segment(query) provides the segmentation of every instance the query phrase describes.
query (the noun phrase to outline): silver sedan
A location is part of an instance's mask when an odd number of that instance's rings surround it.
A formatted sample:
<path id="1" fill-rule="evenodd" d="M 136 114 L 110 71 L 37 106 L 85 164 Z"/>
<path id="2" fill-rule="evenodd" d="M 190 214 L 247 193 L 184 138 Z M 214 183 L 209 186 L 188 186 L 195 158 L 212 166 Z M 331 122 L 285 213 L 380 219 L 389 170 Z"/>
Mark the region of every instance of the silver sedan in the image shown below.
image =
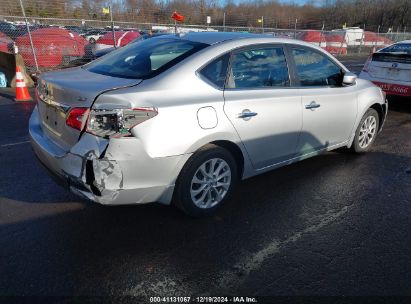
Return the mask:
<path id="1" fill-rule="evenodd" d="M 98 203 L 116 205 L 155 202 L 173 204 L 191 216 L 203 216 L 211 214 L 229 199 L 239 181 L 337 148 L 346 147 L 358 153 L 369 150 L 382 126 L 387 112 L 385 96 L 380 89 L 368 81 L 359 79 L 328 53 L 310 44 L 290 39 L 278 39 L 267 36 L 237 33 L 190 33 L 185 35 L 166 35 L 142 41 L 122 48 L 84 66 L 43 74 L 39 79 L 36 91 L 37 104 L 30 119 L 29 129 L 35 153 L 48 170 L 75 193 Z"/>

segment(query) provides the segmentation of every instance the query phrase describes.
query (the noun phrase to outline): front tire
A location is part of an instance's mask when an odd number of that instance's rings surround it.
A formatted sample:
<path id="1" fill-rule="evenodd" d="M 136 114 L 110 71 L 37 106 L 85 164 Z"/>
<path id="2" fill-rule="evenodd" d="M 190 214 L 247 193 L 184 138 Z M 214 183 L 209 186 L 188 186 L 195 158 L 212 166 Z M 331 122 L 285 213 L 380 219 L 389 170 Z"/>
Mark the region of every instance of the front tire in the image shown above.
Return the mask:
<path id="1" fill-rule="evenodd" d="M 229 199 L 238 181 L 238 168 L 235 160 L 229 151 L 221 147 L 212 144 L 208 144 L 193 154 L 184 166 L 177 180 L 173 199 L 174 205 L 188 215 L 194 217 L 200 217 L 209 216 L 216 212 L 222 205 L 226 201 Z"/>
<path id="2" fill-rule="evenodd" d="M 357 128 L 352 146 L 352 150 L 356 153 L 363 153 L 368 151 L 374 142 L 376 138 L 379 128 L 379 116 L 376 110 L 370 108 L 364 115 L 359 124 Z"/>

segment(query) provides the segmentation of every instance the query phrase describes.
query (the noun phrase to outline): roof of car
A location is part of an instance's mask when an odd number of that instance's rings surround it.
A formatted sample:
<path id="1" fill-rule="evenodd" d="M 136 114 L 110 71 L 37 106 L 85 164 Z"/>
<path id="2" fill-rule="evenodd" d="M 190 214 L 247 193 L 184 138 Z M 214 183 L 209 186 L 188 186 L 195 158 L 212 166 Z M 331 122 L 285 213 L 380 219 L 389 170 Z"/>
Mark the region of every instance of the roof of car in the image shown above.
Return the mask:
<path id="1" fill-rule="evenodd" d="M 218 43 L 229 40 L 234 40 L 248 38 L 273 38 L 273 35 L 265 34 L 257 34 L 237 32 L 189 32 L 185 33 L 173 34 L 161 36 L 161 38 L 165 38 L 174 37 L 192 41 L 196 42 L 200 42 L 212 45 Z"/>
<path id="2" fill-rule="evenodd" d="M 312 48 L 324 53 L 327 53 L 328 56 L 333 57 L 332 55 L 328 53 L 320 47 L 305 41 L 293 39 L 286 37 L 275 37 L 271 34 L 259 34 L 236 32 L 190 32 L 186 33 L 163 35 L 158 37 L 154 37 L 151 39 L 157 39 L 172 38 L 176 39 L 187 40 L 195 42 L 203 43 L 211 45 L 224 44 L 228 43 L 232 47 L 238 47 L 249 44 L 260 43 L 270 43 L 291 44 L 303 46 Z"/>

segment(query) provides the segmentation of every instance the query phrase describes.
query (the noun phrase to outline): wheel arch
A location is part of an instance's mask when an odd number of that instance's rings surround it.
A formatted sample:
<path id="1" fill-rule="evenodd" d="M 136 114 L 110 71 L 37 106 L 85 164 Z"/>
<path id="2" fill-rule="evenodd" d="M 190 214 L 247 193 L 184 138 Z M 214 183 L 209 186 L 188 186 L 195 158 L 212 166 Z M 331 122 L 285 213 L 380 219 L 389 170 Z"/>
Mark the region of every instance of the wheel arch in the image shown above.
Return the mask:
<path id="1" fill-rule="evenodd" d="M 235 160 L 238 167 L 239 178 L 241 179 L 242 175 L 243 177 L 244 167 L 245 161 L 244 156 L 242 151 L 238 145 L 230 141 L 226 140 L 217 140 L 209 143 L 223 148 L 227 150 L 231 153 Z"/>
<path id="2" fill-rule="evenodd" d="M 379 127 L 378 131 L 380 131 L 383 125 L 384 120 L 386 113 L 386 106 L 383 104 L 378 103 L 374 103 L 368 108 L 372 109 L 371 108 L 377 111 L 379 118 Z"/>
<path id="3" fill-rule="evenodd" d="M 236 144 L 228 140 L 214 140 L 202 145 L 192 153 L 189 159 L 185 162 L 184 166 L 180 172 L 174 187 L 171 199 L 171 203 L 190 216 L 199 217 L 211 214 L 207 209 L 198 209 L 199 207 L 193 200 L 192 193 L 190 199 L 188 196 L 187 187 L 191 185 L 192 186 L 193 173 L 195 175 L 200 165 L 214 157 L 213 154 L 207 153 L 211 151 L 217 151 L 221 154 L 226 156 L 231 155 L 229 163 L 236 162 L 236 167 L 231 169 L 237 172 L 232 175 L 231 183 L 233 186 L 230 185 L 230 192 L 227 190 L 226 194 L 230 195 L 241 177 L 241 173 L 244 167 L 244 157 L 241 148 Z M 215 210 L 216 206 L 211 206 L 211 210 Z"/>
<path id="4" fill-rule="evenodd" d="M 362 118 L 369 109 L 373 109 L 378 112 L 379 120 L 379 128 L 378 132 L 381 130 L 384 122 L 387 110 L 387 106 L 386 105 L 376 101 L 368 103 L 368 106 L 364 107 L 364 110 L 357 115 L 357 120 L 350 139 L 348 145 L 347 143 L 347 148 L 351 148 L 355 137 L 355 133 L 360 123 Z"/>

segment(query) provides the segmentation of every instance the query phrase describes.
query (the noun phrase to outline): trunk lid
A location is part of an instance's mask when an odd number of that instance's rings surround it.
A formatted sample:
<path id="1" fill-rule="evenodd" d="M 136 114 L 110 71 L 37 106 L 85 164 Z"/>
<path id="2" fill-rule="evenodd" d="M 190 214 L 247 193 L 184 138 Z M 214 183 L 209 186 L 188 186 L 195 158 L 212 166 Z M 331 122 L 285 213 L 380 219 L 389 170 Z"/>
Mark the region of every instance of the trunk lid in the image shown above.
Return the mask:
<path id="1" fill-rule="evenodd" d="M 91 107 L 96 97 L 104 92 L 110 91 L 139 84 L 142 80 L 119 78 L 93 73 L 88 71 L 80 67 L 69 69 L 44 74 L 39 78 L 36 93 L 38 101 L 38 107 L 42 124 L 43 132 L 56 144 L 63 149 L 67 151 L 79 140 L 80 131 L 72 128 L 66 125 L 66 119 L 71 109 L 75 107 Z"/>
<path id="2" fill-rule="evenodd" d="M 411 54 L 404 53 L 400 52 L 377 52 L 372 55 L 372 60 L 369 67 L 369 73 L 372 77 L 403 82 L 411 82 Z"/>

